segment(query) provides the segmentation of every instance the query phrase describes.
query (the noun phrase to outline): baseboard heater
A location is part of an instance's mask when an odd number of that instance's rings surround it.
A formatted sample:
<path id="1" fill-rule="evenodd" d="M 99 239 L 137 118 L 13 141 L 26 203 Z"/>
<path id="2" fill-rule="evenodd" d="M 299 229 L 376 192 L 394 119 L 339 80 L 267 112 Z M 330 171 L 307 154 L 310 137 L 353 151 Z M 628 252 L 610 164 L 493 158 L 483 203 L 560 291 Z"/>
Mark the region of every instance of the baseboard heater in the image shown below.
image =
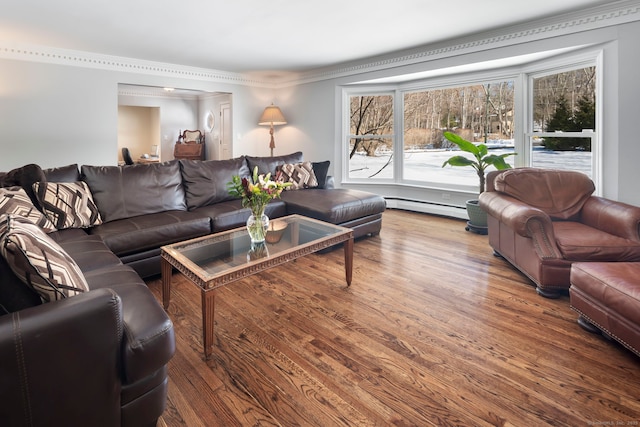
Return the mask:
<path id="1" fill-rule="evenodd" d="M 465 207 L 460 207 L 424 201 L 413 200 L 409 199 L 389 197 L 385 197 L 387 204 L 387 208 L 394 209 L 399 209 L 419 212 L 445 216 L 468 220 L 468 216 Z"/>

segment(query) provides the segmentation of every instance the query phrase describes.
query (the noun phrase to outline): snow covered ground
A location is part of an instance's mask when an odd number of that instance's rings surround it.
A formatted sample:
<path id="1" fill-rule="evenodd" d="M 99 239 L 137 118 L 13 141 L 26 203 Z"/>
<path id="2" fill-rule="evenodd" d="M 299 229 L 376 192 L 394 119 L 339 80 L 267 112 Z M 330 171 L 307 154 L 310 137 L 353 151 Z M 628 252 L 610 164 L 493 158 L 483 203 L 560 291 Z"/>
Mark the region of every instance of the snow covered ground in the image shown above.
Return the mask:
<path id="1" fill-rule="evenodd" d="M 443 168 L 442 164 L 451 156 L 460 154 L 472 157 L 471 155 L 460 151 L 450 151 L 426 150 L 426 151 L 404 152 L 404 163 L 403 180 L 420 181 L 438 184 L 453 183 L 465 185 L 477 185 L 478 179 L 474 169 L 470 167 L 455 167 L 447 166 Z M 532 157 L 532 166 L 537 167 L 578 170 L 591 176 L 591 153 L 573 151 L 569 152 L 534 149 Z M 376 157 L 368 157 L 362 154 L 356 154 L 349 162 L 349 174 L 350 178 L 369 179 L 391 179 L 393 175 L 393 160 L 379 173 L 373 177 L 375 173 L 389 161 L 389 154 L 385 153 Z M 512 148 L 490 150 L 490 153 L 501 154 L 514 151 Z M 514 156 L 510 156 L 506 160 L 513 166 Z"/>

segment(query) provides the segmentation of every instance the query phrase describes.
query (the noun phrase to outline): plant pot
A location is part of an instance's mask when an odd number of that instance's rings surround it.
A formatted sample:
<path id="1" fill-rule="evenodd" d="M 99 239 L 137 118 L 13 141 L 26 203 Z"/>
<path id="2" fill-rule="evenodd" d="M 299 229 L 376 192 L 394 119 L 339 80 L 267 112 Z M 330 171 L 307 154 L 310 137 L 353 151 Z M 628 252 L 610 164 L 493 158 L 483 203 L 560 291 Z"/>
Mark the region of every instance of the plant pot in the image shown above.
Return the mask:
<path id="1" fill-rule="evenodd" d="M 478 200 L 467 200 L 466 203 L 467 212 L 470 219 L 467 224 L 466 230 L 475 232 L 479 234 L 487 234 L 487 214 L 480 206 Z"/>

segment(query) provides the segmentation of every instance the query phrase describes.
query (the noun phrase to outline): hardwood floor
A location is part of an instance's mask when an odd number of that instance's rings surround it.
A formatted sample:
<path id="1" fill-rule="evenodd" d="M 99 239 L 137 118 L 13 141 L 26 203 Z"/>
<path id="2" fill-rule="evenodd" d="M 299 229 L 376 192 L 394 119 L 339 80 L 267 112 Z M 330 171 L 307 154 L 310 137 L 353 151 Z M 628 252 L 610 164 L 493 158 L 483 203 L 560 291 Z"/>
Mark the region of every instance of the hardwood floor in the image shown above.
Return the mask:
<path id="1" fill-rule="evenodd" d="M 493 256 L 486 237 L 467 232 L 461 220 L 395 210 L 386 211 L 380 236 L 357 241 L 354 250 L 354 276 L 350 289 L 345 284 L 343 250 L 312 255 L 216 290 L 215 343 L 211 360 L 203 361 L 199 291 L 178 273 L 174 274 L 171 306 L 167 309 L 175 325 L 177 351 L 169 366 L 169 391 L 167 407 L 159 426 L 385 426 L 539 426 L 640 425 L 640 359 L 617 344 L 582 330 L 576 323 L 577 315 L 570 309 L 568 296 L 554 301 L 540 297 L 527 279 L 505 261 Z M 160 300 L 160 279 L 149 280 L 148 285 Z"/>

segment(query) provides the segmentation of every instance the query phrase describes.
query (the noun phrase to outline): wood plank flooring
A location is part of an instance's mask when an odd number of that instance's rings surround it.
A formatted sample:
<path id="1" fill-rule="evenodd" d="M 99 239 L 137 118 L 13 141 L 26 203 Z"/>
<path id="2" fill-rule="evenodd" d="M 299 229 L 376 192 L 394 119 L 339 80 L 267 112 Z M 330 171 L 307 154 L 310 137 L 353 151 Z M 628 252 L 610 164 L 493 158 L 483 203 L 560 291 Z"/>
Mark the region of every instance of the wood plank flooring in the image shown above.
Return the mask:
<path id="1" fill-rule="evenodd" d="M 167 407 L 159 426 L 537 426 L 640 425 L 640 359 L 617 344 L 580 329 L 567 297 L 552 301 L 538 296 L 529 280 L 502 259 L 494 257 L 485 237 L 464 231 L 464 221 L 396 210 L 385 211 L 381 235 L 355 242 L 353 284 L 346 288 L 343 250 L 314 254 L 216 290 L 215 341 L 212 359 L 203 361 L 199 290 L 175 272 L 169 314 L 175 325 L 177 351 L 169 366 L 169 389 Z M 160 279 L 148 280 L 150 288 L 160 300 Z"/>

